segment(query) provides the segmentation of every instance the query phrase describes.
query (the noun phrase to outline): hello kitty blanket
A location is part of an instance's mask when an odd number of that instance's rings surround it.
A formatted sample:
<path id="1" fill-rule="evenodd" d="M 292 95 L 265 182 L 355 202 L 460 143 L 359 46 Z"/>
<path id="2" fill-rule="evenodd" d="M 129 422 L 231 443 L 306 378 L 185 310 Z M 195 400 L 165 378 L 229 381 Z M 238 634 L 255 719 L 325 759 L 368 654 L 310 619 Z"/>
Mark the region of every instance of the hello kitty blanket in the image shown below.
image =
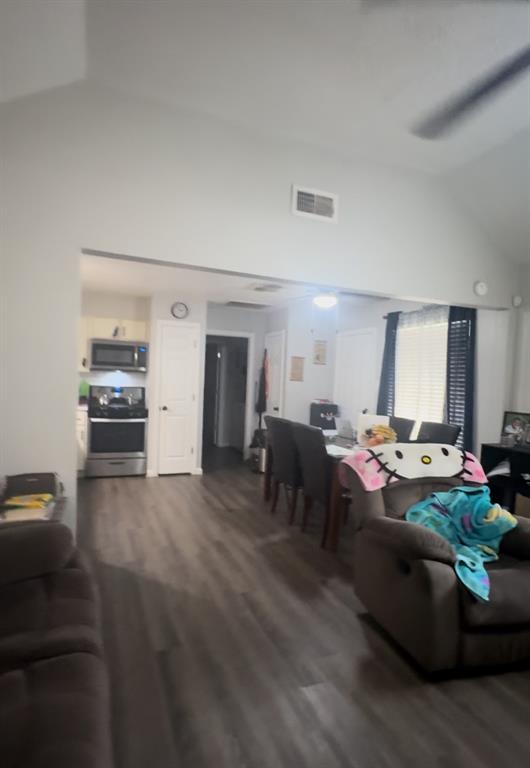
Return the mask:
<path id="1" fill-rule="evenodd" d="M 347 486 L 347 466 L 355 471 L 366 491 L 372 491 L 380 489 L 391 483 L 406 479 L 413 479 L 425 477 L 449 477 L 460 478 L 465 482 L 486 483 L 487 479 L 480 462 L 470 453 L 450 445 L 413 443 L 392 443 L 359 450 L 342 461 L 340 467 L 340 478 L 343 485 Z"/>

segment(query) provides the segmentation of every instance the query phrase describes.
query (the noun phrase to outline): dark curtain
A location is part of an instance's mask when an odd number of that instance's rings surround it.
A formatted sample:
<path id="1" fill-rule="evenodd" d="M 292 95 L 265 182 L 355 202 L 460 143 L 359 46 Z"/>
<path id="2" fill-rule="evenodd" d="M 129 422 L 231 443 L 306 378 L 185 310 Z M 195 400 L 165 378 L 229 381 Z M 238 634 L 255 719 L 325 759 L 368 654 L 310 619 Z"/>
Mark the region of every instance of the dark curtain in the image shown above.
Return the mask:
<path id="1" fill-rule="evenodd" d="M 450 306 L 449 311 L 447 369 L 447 389 L 446 399 L 447 421 L 451 424 L 461 426 L 461 431 L 456 445 L 469 451 L 473 451 L 474 412 L 475 372 L 476 314 L 476 309 L 470 309 Z"/>
<path id="2" fill-rule="evenodd" d="M 396 350 L 397 331 L 400 312 L 392 312 L 387 315 L 387 320 L 384 351 L 377 407 L 377 413 L 381 415 L 394 416 L 395 392 L 395 372 Z"/>

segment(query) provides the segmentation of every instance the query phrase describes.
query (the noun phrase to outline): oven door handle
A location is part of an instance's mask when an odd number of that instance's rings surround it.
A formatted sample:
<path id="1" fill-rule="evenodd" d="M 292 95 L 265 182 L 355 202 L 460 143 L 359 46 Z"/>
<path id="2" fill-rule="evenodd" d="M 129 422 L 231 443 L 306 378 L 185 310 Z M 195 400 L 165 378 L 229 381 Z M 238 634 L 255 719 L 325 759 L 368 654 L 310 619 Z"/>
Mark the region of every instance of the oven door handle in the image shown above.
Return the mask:
<path id="1" fill-rule="evenodd" d="M 145 423 L 147 420 L 147 418 L 142 418 L 122 419 L 116 418 L 118 419 L 106 418 L 95 418 L 89 417 L 89 421 L 92 423 L 117 423 L 115 424 L 124 423 Z"/>

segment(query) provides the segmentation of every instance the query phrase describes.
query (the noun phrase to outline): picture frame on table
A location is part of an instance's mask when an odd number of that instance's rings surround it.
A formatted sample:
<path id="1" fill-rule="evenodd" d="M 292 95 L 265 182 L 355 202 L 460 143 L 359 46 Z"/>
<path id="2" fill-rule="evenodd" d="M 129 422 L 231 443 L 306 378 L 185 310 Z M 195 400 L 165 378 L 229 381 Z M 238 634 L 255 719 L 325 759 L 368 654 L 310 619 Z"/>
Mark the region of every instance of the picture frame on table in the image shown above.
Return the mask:
<path id="1" fill-rule="evenodd" d="M 530 427 L 530 413 L 515 411 L 504 411 L 503 422 L 501 434 L 501 440 L 512 439 L 514 443 L 518 444 L 524 441 L 527 428 Z"/>

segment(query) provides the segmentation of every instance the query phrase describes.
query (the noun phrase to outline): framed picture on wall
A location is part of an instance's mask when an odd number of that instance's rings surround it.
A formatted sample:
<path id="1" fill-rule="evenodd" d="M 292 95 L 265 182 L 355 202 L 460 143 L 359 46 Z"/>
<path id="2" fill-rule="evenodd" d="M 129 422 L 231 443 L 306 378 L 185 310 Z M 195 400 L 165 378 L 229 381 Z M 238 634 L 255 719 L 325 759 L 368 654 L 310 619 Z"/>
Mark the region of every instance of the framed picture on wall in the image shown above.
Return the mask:
<path id="1" fill-rule="evenodd" d="M 530 425 L 530 413 L 517 412 L 511 411 L 506 411 L 503 418 L 502 437 L 513 436 L 515 443 L 523 442 L 526 430 Z"/>
<path id="2" fill-rule="evenodd" d="M 313 364 L 320 365 L 326 365 L 327 359 L 327 341 L 323 340 L 315 340 L 313 348 Z"/>
<path id="3" fill-rule="evenodd" d="M 304 380 L 304 364 L 305 358 L 300 356 L 291 356 L 290 375 L 290 381 L 294 381 L 301 382 Z"/>

